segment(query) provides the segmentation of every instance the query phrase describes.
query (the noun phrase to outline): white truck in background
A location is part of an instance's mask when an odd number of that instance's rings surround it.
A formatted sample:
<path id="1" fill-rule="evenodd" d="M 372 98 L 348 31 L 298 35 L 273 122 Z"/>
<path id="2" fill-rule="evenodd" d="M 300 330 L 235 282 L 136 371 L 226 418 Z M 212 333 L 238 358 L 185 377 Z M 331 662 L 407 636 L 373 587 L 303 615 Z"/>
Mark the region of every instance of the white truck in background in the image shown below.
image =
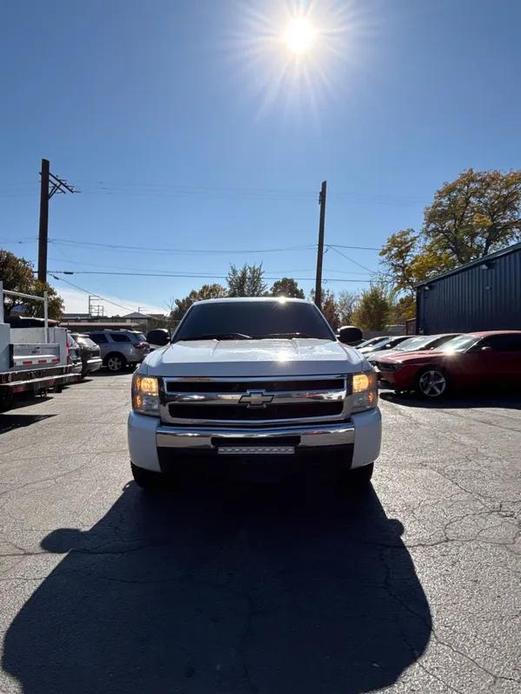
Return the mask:
<path id="1" fill-rule="evenodd" d="M 65 385 L 80 380 L 79 366 L 72 363 L 69 357 L 69 341 L 67 328 L 49 327 L 48 318 L 48 301 L 46 293 L 41 297 L 2 289 L 3 285 L 0 280 L 0 412 L 9 409 L 17 395 L 27 392 L 41 394 L 52 388 L 56 393 Z M 44 313 L 43 326 L 22 327 L 13 327 L 4 321 L 4 295 L 40 301 L 44 304 Z"/>

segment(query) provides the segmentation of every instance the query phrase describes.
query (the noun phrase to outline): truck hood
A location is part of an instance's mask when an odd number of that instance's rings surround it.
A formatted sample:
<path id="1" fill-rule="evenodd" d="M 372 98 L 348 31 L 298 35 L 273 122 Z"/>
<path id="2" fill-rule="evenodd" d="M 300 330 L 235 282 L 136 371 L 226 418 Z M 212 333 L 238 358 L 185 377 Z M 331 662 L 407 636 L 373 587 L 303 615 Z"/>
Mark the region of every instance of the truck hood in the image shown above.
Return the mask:
<path id="1" fill-rule="evenodd" d="M 221 340 L 179 341 L 164 348 L 156 350 L 148 355 L 139 370 L 155 376 L 218 377 L 304 375 L 315 375 L 354 372 L 370 368 L 363 356 L 355 350 L 332 340 L 310 339 L 277 339 L 255 340 Z"/>

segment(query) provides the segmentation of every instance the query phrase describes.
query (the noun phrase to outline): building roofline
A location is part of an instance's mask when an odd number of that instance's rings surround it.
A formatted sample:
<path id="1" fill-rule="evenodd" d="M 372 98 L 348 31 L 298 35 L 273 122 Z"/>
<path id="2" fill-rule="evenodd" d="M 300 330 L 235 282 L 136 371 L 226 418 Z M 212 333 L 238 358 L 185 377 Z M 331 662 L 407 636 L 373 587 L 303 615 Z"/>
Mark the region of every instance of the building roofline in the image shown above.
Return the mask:
<path id="1" fill-rule="evenodd" d="M 439 274 L 423 281 L 415 285 L 415 289 L 422 287 L 438 280 L 458 273 L 466 270 L 472 267 L 478 266 L 502 256 L 518 251 L 521 251 L 521 242 L 519 242 L 500 250 L 469 262 L 458 267 Z"/>

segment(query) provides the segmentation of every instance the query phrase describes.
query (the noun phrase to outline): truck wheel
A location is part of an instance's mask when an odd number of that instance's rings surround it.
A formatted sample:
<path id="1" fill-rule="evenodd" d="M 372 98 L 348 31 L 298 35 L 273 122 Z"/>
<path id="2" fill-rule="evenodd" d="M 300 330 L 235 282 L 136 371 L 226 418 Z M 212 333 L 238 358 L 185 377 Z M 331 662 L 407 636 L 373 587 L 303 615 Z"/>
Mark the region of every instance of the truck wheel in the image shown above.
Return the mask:
<path id="1" fill-rule="evenodd" d="M 126 365 L 126 359 L 121 354 L 117 353 L 111 353 L 105 358 L 104 362 L 109 371 L 114 373 L 122 371 Z"/>
<path id="2" fill-rule="evenodd" d="M 370 483 L 372 476 L 374 467 L 374 463 L 370 463 L 370 464 L 362 466 L 363 467 L 354 468 L 348 471 L 347 478 L 349 486 L 359 488 L 367 487 Z"/>
<path id="3" fill-rule="evenodd" d="M 162 478 L 161 473 L 144 469 L 136 466 L 131 461 L 131 469 L 134 480 L 137 485 L 143 489 L 147 490 L 150 489 L 158 489 L 161 485 Z"/>
<path id="4" fill-rule="evenodd" d="M 13 393 L 9 392 L 4 394 L 0 397 L 0 412 L 5 412 L 11 409 L 14 403 L 14 398 Z"/>
<path id="5" fill-rule="evenodd" d="M 422 397 L 432 399 L 439 398 L 447 394 L 448 387 L 449 385 L 447 376 L 441 368 L 433 366 L 422 370 L 418 376 L 416 383 L 416 388 L 418 392 Z"/>

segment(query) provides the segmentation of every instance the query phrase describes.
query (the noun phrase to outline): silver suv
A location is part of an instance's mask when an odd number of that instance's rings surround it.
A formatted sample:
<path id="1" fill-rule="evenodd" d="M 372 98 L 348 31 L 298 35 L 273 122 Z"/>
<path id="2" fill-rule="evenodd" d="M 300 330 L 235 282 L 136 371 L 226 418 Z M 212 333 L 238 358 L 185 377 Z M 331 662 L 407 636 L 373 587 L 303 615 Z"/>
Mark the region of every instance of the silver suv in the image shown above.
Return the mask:
<path id="1" fill-rule="evenodd" d="M 143 361 L 144 357 L 149 353 L 150 347 L 144 335 L 140 332 L 129 330 L 101 330 L 103 331 L 90 332 L 89 337 L 100 347 L 100 355 L 105 366 L 112 372 L 118 372 L 123 370 L 127 366 L 134 366 Z"/>

